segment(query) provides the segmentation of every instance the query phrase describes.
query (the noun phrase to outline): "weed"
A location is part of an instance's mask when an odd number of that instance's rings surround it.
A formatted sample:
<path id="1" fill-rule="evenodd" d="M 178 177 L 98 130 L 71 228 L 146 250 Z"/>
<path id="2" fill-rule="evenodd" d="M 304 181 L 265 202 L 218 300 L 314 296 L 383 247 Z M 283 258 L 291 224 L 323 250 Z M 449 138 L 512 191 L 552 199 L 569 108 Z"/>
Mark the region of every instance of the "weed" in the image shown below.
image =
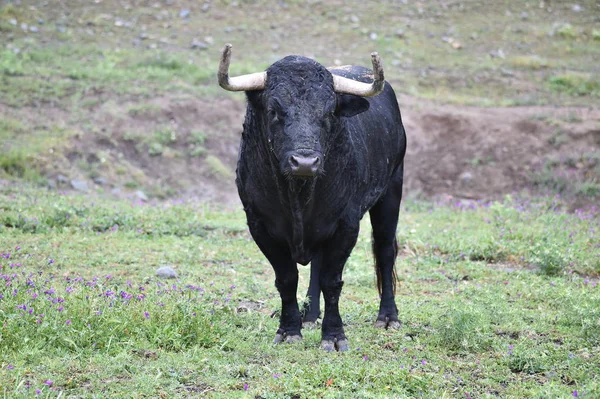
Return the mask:
<path id="1" fill-rule="evenodd" d="M 517 56 L 513 57 L 509 60 L 512 66 L 518 68 L 528 69 L 535 70 L 545 69 L 549 67 L 549 61 L 538 56 Z"/>
<path id="2" fill-rule="evenodd" d="M 151 117 L 159 112 L 161 108 L 156 105 L 152 104 L 135 104 L 128 108 L 127 112 L 130 116 L 143 119 Z"/>
<path id="3" fill-rule="evenodd" d="M 567 39 L 573 39 L 577 37 L 578 33 L 576 29 L 569 23 L 563 23 L 555 26 L 555 28 L 554 33 L 560 37 Z"/>
<path id="4" fill-rule="evenodd" d="M 451 303 L 449 310 L 442 315 L 436 323 L 436 330 L 437 336 L 441 345 L 453 351 L 478 351 L 484 348 L 487 342 L 487 334 L 489 334 L 489 318 L 479 310 L 474 309 L 465 303 Z"/>
<path id="5" fill-rule="evenodd" d="M 205 161 L 209 168 L 209 173 L 213 176 L 221 178 L 232 178 L 232 172 L 224 165 L 220 159 L 213 155 L 208 155 L 205 160 Z"/>
<path id="6" fill-rule="evenodd" d="M 507 365 L 512 372 L 517 373 L 537 374 L 546 371 L 547 368 L 539 354 L 533 351 L 521 348 L 515 348 L 507 359 Z"/>
<path id="7" fill-rule="evenodd" d="M 578 96 L 593 96 L 597 97 L 600 96 L 600 80 L 596 77 L 592 75 L 586 75 L 571 73 L 551 77 L 548 82 L 550 88 L 555 92 Z"/>

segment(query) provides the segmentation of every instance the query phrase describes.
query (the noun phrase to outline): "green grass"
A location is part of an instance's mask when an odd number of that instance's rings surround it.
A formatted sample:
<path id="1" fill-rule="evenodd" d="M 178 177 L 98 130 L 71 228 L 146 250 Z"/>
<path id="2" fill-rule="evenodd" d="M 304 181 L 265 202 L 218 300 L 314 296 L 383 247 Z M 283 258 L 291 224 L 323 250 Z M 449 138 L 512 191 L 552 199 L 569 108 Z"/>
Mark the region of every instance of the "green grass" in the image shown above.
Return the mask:
<path id="1" fill-rule="evenodd" d="M 166 5 L 159 7 L 124 7 L 119 2 L 107 1 L 96 4 L 72 4 L 70 18 L 80 22 L 65 26 L 63 11 L 45 6 L 30 10 L 28 2 L 0 7 L 0 32 L 7 31 L 13 35 L 10 46 L 0 51 L 0 89 L 4 94 L 1 102 L 18 107 L 38 102 L 49 102 L 63 105 L 75 96 L 96 91 L 143 97 L 175 92 L 207 96 L 226 95 L 214 82 L 219 51 L 224 43 L 231 42 L 235 45 L 232 73 L 239 74 L 261 70 L 286 54 L 302 54 L 311 56 L 329 66 L 336 58 L 344 63 L 368 64 L 368 53 L 378 50 L 386 63 L 387 78 L 402 92 L 463 104 L 496 105 L 518 104 L 523 101 L 521 83 L 535 87 L 530 104 L 573 104 L 588 105 L 590 95 L 594 100 L 596 90 L 567 88 L 565 97 L 557 98 L 551 95 L 558 85 L 555 81 L 561 74 L 583 73 L 590 77 L 598 74 L 596 59 L 600 56 L 596 40 L 595 21 L 589 12 L 574 13 L 565 5 L 552 6 L 552 12 L 515 1 L 473 2 L 467 7 L 441 7 L 436 3 L 402 4 L 386 1 L 352 2 L 351 13 L 359 17 L 356 23 L 336 4 L 317 2 L 308 9 L 300 2 L 287 2 L 285 7 L 277 6 L 273 10 L 279 17 L 271 22 L 264 22 L 265 1 L 240 2 L 236 8 L 227 2 L 213 5 L 206 14 L 193 4 L 186 5 L 191 11 L 189 19 L 178 18 L 178 7 Z M 13 18 L 31 25 L 40 17 L 45 21 L 38 34 L 27 33 L 9 23 Z M 190 49 L 190 42 L 210 37 L 211 46 L 206 50 Z M 520 71 L 509 81 L 502 78 L 502 70 L 513 68 Z M 272 40 L 255 40 L 266 32 L 274 33 Z M 136 21 L 131 27 L 116 27 L 119 21 Z M 587 10 L 596 6 L 591 0 L 580 4 Z M 461 44 L 460 50 L 453 48 L 448 39 Z M 527 19 L 518 18 L 518 13 L 527 9 Z M 406 33 L 399 39 L 396 32 L 400 28 Z M 371 31 L 377 34 L 377 40 L 370 40 Z M 494 56 L 501 48 L 505 57 Z"/>
<path id="2" fill-rule="evenodd" d="M 319 349 L 320 332 L 305 329 L 303 343 L 274 346 L 271 342 L 278 322 L 269 315 L 280 306 L 270 267 L 251 240 L 241 211 L 230 212 L 193 202 L 170 202 L 145 205 L 80 196 L 72 196 L 7 184 L 0 190 L 0 271 L 3 281 L 0 304 L 0 390 L 6 398 L 32 397 L 39 388 L 43 397 L 260 397 L 264 398 L 419 397 L 569 397 L 576 390 L 588 397 L 600 395 L 598 358 L 600 287 L 583 274 L 600 274 L 598 215 L 593 213 L 566 214 L 556 209 L 554 201 L 523 204 L 513 200 L 490 204 L 435 205 L 409 200 L 401 214 L 399 234 L 402 250 L 397 266 L 400 278 L 397 299 L 403 326 L 398 332 L 373 329 L 378 303 L 371 260 L 369 227 L 365 220 L 356 248 L 345 269 L 341 311 L 352 346 L 348 353 L 325 353 Z M 566 256 L 548 274 L 538 252 L 546 250 Z M 154 271 L 165 264 L 177 269 L 179 279 L 166 281 L 155 278 Z M 308 281 L 308 268 L 300 268 L 300 299 Z"/>
<path id="3" fill-rule="evenodd" d="M 551 77 L 548 82 L 551 89 L 554 91 L 571 95 L 580 96 L 591 96 L 600 97 L 600 80 L 597 76 L 591 76 L 571 73 Z"/>

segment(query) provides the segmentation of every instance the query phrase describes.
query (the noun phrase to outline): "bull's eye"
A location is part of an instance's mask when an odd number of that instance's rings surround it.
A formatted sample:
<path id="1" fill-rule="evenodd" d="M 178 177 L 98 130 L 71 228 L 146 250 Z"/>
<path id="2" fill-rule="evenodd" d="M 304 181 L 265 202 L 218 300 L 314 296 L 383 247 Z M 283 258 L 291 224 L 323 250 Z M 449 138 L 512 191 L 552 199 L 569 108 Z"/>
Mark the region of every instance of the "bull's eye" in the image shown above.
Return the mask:
<path id="1" fill-rule="evenodd" d="M 279 123 L 282 119 L 281 114 L 274 110 L 270 110 L 268 114 L 269 114 L 269 119 L 271 123 L 276 124 L 274 123 Z"/>

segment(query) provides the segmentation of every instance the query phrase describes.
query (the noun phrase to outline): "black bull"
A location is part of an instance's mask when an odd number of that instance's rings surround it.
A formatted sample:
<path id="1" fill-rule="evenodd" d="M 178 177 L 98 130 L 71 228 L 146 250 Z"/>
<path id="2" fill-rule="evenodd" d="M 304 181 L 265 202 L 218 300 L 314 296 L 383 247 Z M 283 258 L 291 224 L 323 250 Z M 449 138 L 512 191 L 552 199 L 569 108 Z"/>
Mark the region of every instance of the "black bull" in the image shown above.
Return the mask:
<path id="1" fill-rule="evenodd" d="M 303 322 L 315 322 L 320 313 L 320 295 L 322 291 L 325 304 L 322 326 L 322 347 L 326 350 L 347 350 L 348 346 L 338 305 L 343 283 L 342 274 L 344 266 L 357 240 L 361 218 L 369 210 L 373 233 L 373 249 L 378 286 L 381 297 L 376 327 L 400 327 L 394 295 L 396 282 L 394 265 L 397 252 L 396 231 L 403 184 L 403 163 L 406 147 L 406 138 L 395 93 L 389 84 L 385 82 L 380 94 L 368 98 L 335 92 L 333 74 L 361 82 L 374 84 L 372 70 L 356 66 L 327 69 L 313 60 L 298 56 L 289 56 L 271 65 L 257 84 L 230 90 L 245 90 L 248 102 L 240 148 L 236 182 L 252 237 L 274 269 L 276 286 L 281 296 L 282 308 L 275 343 L 300 341 Z M 297 262 L 305 265 L 311 262 L 311 275 L 307 302 L 301 313 L 297 300 L 298 273 Z M 228 79 L 227 69 L 220 71 L 219 79 Z"/>

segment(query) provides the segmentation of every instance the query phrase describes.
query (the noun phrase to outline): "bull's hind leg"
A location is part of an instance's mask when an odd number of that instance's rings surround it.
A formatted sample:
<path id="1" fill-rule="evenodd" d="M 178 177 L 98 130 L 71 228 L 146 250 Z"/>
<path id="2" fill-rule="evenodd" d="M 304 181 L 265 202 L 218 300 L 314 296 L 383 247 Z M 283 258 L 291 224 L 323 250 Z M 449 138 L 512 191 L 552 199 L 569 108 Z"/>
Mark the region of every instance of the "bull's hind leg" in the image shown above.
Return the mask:
<path id="1" fill-rule="evenodd" d="M 310 282 L 306 296 L 306 300 L 303 306 L 303 328 L 314 328 L 316 321 L 320 315 L 320 299 L 321 293 L 319 283 L 319 276 L 321 260 L 320 254 L 315 256 L 311 262 Z"/>
<path id="2" fill-rule="evenodd" d="M 403 170 L 402 166 L 397 169 L 384 196 L 370 209 L 370 215 L 373 232 L 373 247 L 378 289 L 381 297 L 379 313 L 374 326 L 382 328 L 399 328 L 400 324 L 397 307 L 394 299 L 395 293 L 396 278 L 394 266 L 397 253 L 396 231 L 402 194 Z"/>
<path id="3" fill-rule="evenodd" d="M 284 341 L 290 343 L 298 341 L 302 339 L 301 331 L 302 321 L 296 295 L 298 283 L 298 271 L 296 263 L 292 259 L 291 254 L 287 245 L 279 243 L 272 239 L 261 222 L 253 221 L 248 217 L 248 223 L 251 234 L 260 249 L 272 265 L 276 276 L 275 285 L 280 294 L 282 305 L 279 327 L 275 335 L 274 343 L 279 343 Z"/>

